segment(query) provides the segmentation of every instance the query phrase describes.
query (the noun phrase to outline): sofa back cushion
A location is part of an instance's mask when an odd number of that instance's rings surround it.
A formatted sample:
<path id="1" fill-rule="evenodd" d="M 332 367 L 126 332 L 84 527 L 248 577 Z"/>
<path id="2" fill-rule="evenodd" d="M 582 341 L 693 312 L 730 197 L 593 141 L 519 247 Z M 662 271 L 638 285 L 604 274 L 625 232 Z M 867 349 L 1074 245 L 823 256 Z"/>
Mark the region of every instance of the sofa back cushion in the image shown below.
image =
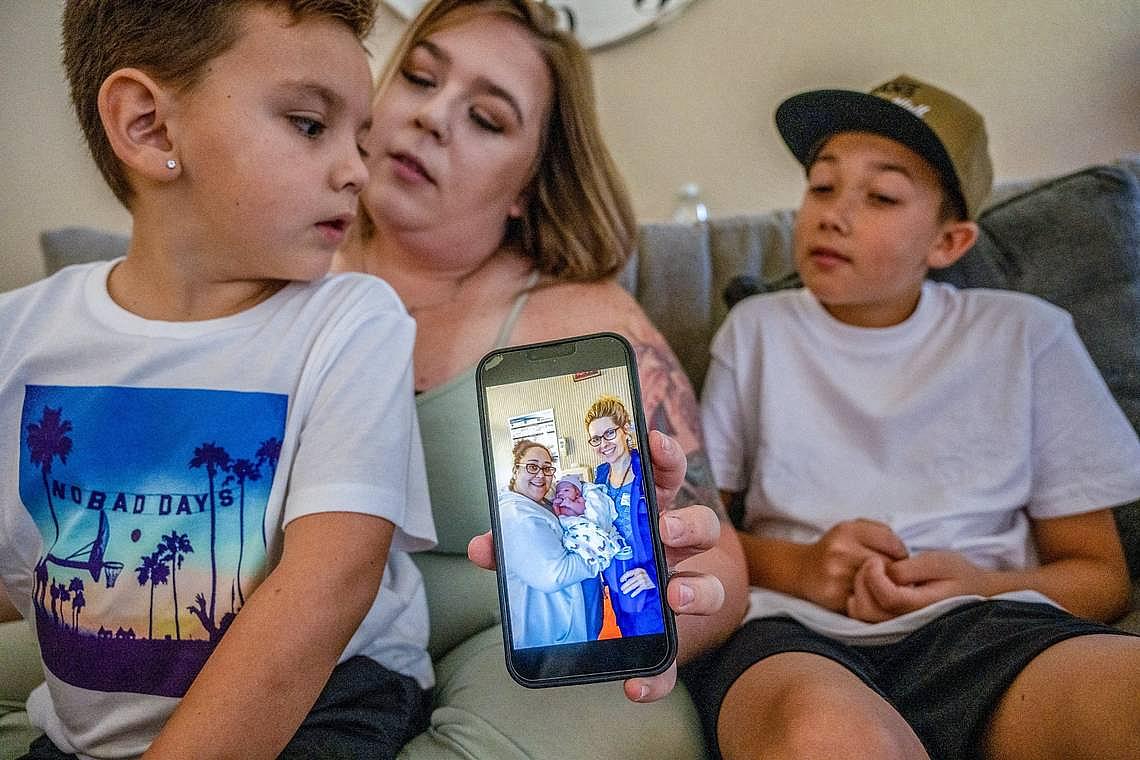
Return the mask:
<path id="1" fill-rule="evenodd" d="M 699 391 L 709 363 L 709 346 L 717 328 L 727 314 L 728 306 L 721 296 L 732 281 L 742 276 L 755 283 L 778 282 L 792 272 L 791 247 L 792 209 L 711 219 L 705 224 L 649 223 L 641 225 L 638 253 L 630 261 L 621 277 L 622 284 L 634 295 L 671 346 L 694 386 Z"/>

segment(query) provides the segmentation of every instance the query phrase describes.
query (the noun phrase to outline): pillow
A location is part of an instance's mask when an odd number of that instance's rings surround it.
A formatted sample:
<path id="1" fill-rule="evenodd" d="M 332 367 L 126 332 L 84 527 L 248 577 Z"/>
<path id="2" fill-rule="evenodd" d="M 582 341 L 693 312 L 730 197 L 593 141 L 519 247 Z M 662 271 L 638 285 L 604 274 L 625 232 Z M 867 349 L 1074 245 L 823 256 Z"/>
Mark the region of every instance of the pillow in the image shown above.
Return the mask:
<path id="1" fill-rule="evenodd" d="M 1048 181 L 990 207 L 979 216 L 980 237 L 973 249 L 951 268 L 930 273 L 933 278 L 964 287 L 988 287 L 1016 290 L 1036 295 L 1069 311 L 1082 340 L 1133 427 L 1140 431 L 1140 187 L 1134 174 L 1114 167 L 1096 166 Z M 1115 514 L 1133 578 L 1140 577 L 1140 502 L 1117 507 Z"/>
<path id="2" fill-rule="evenodd" d="M 87 227 L 66 227 L 41 232 L 40 240 L 47 276 L 68 265 L 100 260 L 109 260 L 126 254 L 130 236 Z"/>

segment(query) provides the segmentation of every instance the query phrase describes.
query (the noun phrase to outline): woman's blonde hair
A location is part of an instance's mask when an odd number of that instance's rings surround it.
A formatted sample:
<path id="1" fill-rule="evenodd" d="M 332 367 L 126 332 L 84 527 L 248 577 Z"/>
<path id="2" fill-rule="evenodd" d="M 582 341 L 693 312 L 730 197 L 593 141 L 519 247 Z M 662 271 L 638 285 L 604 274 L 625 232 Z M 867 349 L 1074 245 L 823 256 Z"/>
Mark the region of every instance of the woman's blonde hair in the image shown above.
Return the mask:
<path id="1" fill-rule="evenodd" d="M 552 80 L 552 100 L 531 179 L 523 194 L 526 200 L 521 218 L 508 220 L 502 245 L 516 247 L 534 262 L 537 270 L 560 281 L 596 281 L 620 272 L 636 245 L 637 226 L 628 193 L 601 135 L 596 112 L 592 76 L 586 52 L 571 34 L 557 28 L 557 14 L 548 6 L 534 0 L 434 0 L 428 3 L 407 27 L 380 78 L 377 97 L 381 97 L 413 49 L 430 35 L 483 15 L 493 14 L 505 17 L 526 30 L 546 64 Z M 360 234 L 366 239 L 374 232 L 365 212 L 361 216 Z"/>
<path id="2" fill-rule="evenodd" d="M 515 473 L 524 456 L 527 451 L 533 448 L 539 448 L 546 452 L 547 456 L 553 461 L 553 457 L 549 448 L 541 443 L 528 439 L 520 439 L 514 446 L 512 450 L 512 474 L 508 486 L 513 491 L 516 480 Z"/>
<path id="3" fill-rule="evenodd" d="M 631 448 L 636 448 L 636 442 L 631 427 L 631 418 L 622 401 L 613 395 L 602 395 L 590 406 L 585 415 L 584 422 L 588 432 L 589 425 L 597 419 L 607 417 L 613 420 L 615 425 L 629 436 Z"/>

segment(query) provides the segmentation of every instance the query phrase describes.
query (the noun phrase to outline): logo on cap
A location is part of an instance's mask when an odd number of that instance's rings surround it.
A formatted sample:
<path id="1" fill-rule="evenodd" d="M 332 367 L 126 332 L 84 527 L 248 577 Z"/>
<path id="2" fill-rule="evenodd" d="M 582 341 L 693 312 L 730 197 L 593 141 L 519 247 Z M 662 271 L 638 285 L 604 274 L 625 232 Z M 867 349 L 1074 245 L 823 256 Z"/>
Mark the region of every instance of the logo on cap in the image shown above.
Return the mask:
<path id="1" fill-rule="evenodd" d="M 893 80 L 873 89 L 870 94 L 881 97 L 901 107 L 921 119 L 930 111 L 931 105 L 915 103 L 913 99 L 918 91 L 921 85 L 916 82 Z"/>

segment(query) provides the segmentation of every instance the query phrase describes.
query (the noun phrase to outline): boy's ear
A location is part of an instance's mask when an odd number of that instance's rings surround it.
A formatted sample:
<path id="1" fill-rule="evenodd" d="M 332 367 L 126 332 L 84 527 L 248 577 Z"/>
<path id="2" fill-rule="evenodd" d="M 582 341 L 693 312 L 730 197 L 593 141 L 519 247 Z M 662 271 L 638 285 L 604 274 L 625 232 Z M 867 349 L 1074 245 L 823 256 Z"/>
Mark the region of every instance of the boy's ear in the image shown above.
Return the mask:
<path id="1" fill-rule="evenodd" d="M 937 240 L 927 259 L 928 266 L 933 269 L 940 269 L 950 266 L 960 259 L 974 244 L 978 238 L 979 228 L 974 221 L 951 221 L 943 224 Z"/>
<path id="2" fill-rule="evenodd" d="M 133 68 L 115 70 L 103 83 L 98 94 L 98 109 L 109 142 L 116 155 L 131 173 L 156 181 L 165 181 L 176 178 L 181 173 L 181 165 L 176 160 L 174 145 L 168 133 L 167 121 L 173 100 L 168 91 L 144 72 Z M 174 168 L 170 168 L 167 163 L 175 159 Z"/>

